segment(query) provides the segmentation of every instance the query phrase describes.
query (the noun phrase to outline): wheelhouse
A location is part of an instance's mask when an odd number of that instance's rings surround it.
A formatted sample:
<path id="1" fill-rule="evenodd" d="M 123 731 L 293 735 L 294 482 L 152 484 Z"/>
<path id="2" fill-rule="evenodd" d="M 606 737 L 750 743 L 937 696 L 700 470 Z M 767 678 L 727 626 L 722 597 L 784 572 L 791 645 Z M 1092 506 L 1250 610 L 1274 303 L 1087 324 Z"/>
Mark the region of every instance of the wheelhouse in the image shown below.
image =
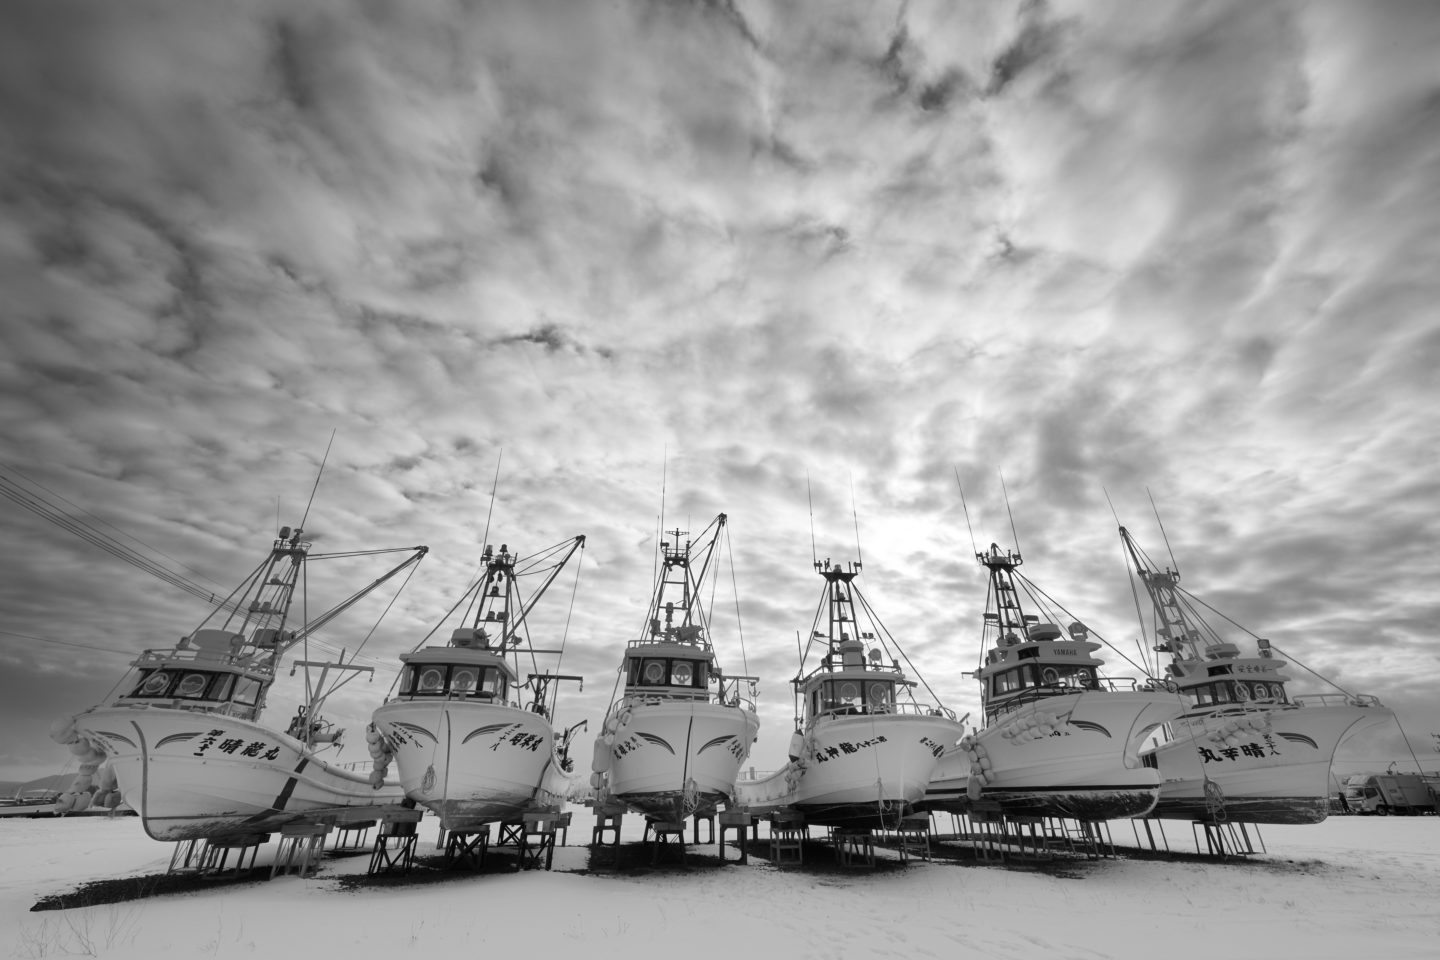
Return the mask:
<path id="1" fill-rule="evenodd" d="M 713 652 L 696 646 L 666 643 L 643 643 L 632 646 L 627 652 L 625 664 L 625 691 L 627 695 L 671 697 L 685 699 L 708 697 L 711 680 L 719 677 L 713 663 Z"/>
<path id="2" fill-rule="evenodd" d="M 250 653 L 267 653 L 275 648 L 275 631 L 257 631 L 248 644 L 242 634 L 216 629 L 203 629 L 186 638 L 172 651 L 148 651 L 132 664 L 136 668 L 134 678 L 118 701 L 181 709 L 210 711 L 253 720 L 264 705 L 264 693 L 273 679 L 273 671 L 267 660 L 246 655 Z"/>

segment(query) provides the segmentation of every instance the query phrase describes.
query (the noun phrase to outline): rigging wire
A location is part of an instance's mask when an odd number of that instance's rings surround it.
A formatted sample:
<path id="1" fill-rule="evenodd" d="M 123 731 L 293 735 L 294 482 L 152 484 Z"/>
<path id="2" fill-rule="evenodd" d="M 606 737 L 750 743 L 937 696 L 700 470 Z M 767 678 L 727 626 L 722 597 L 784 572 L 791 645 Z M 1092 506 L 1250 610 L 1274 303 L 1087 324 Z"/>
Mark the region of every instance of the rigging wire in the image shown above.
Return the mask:
<path id="1" fill-rule="evenodd" d="M 736 577 L 733 556 L 733 540 L 727 536 L 725 540 L 732 581 L 732 594 L 735 604 L 738 636 L 742 657 L 742 670 L 744 675 L 749 676 L 748 657 L 746 653 L 738 593 L 738 583 Z"/>
<path id="2" fill-rule="evenodd" d="M 1124 527 L 1107 489 L 1102 486 L 1102 491 L 1121 534 L 1122 563 L 1127 573 L 1127 581 L 1130 587 L 1135 608 L 1140 632 L 1136 639 L 1137 650 L 1141 660 L 1146 662 L 1146 674 L 1153 677 L 1158 677 L 1162 670 L 1159 650 L 1153 650 L 1154 644 L 1147 643 L 1146 626 L 1135 581 L 1136 573 L 1132 570 L 1126 546 Z M 1152 654 L 1154 659 L 1153 671 L 1149 668 Z"/>

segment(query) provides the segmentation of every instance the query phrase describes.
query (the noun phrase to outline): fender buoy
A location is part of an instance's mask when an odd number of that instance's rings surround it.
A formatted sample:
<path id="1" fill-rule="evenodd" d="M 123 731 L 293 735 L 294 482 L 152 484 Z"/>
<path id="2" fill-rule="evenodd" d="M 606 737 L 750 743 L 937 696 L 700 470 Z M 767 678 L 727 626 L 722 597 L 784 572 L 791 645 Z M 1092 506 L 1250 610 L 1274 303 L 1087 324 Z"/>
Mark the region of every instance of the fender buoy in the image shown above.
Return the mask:
<path id="1" fill-rule="evenodd" d="M 981 798 L 982 786 L 978 779 L 972 778 L 967 785 L 967 796 L 973 802 L 977 801 Z"/>
<path id="2" fill-rule="evenodd" d="M 609 771 L 613 764 L 613 758 L 610 750 L 603 737 L 596 739 L 593 752 L 592 769 L 598 775 Z"/>

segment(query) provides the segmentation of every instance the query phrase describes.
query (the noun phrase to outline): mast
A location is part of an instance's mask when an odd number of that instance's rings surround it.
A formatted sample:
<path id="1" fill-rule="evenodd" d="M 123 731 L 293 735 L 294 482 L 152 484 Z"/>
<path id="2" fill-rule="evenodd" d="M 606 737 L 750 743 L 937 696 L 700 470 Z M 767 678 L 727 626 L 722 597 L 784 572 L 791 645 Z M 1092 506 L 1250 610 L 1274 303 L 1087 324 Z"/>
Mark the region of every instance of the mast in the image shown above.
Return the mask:
<path id="1" fill-rule="evenodd" d="M 722 512 L 693 540 L 680 541 L 688 532 L 676 528 L 667 532 L 670 538 L 662 542 L 662 561 L 660 574 L 647 616 L 648 633 L 651 639 L 693 643 L 708 647 L 706 611 L 699 602 L 700 588 L 708 572 L 711 559 L 728 517 Z M 677 589 L 680 595 L 679 603 L 672 599 Z"/>
<path id="2" fill-rule="evenodd" d="M 1214 656 L 1239 652 L 1233 645 L 1225 643 L 1190 607 L 1182 597 L 1177 586 L 1180 576 L 1177 570 L 1168 567 L 1162 572 L 1154 568 L 1135 543 L 1125 527 L 1121 526 L 1119 532 L 1125 548 L 1137 573 L 1151 600 L 1159 625 L 1156 630 L 1155 652 L 1169 653 L 1176 659 L 1200 660 L 1208 654 Z"/>
<path id="3" fill-rule="evenodd" d="M 995 640 L 997 644 L 1011 644 L 1019 642 L 1026 638 L 1028 623 L 1020 603 L 1019 594 L 1014 583 L 1013 571 L 1023 563 L 1020 553 L 1008 551 L 1002 553 L 997 544 L 992 543 L 990 551 L 976 554 L 977 560 L 988 570 L 991 597 L 995 609 L 986 611 L 984 615 L 987 630 L 993 627 L 996 632 Z"/>

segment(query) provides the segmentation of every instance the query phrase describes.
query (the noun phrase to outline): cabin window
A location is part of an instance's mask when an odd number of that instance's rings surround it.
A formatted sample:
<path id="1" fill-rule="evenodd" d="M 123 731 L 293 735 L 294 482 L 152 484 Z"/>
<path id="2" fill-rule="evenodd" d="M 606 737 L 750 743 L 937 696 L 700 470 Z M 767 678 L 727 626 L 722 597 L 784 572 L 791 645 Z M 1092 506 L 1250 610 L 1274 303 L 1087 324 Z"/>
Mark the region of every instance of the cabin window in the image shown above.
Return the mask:
<path id="1" fill-rule="evenodd" d="M 472 666 L 453 667 L 450 682 L 450 688 L 452 692 L 462 695 L 472 694 L 477 688 L 477 680 L 479 672 L 479 668 Z"/>
<path id="2" fill-rule="evenodd" d="M 504 698 L 507 694 L 507 678 L 500 670 L 493 668 L 486 668 L 480 687 L 480 695 L 492 698 Z"/>
<path id="3" fill-rule="evenodd" d="M 178 698 L 191 699 L 199 699 L 203 698 L 211 678 L 210 674 L 198 672 L 190 672 L 182 675 L 175 689 L 174 696 Z"/>
<path id="4" fill-rule="evenodd" d="M 708 683 L 707 666 L 704 662 L 683 658 L 646 658 L 629 661 L 628 682 L 631 686 L 681 687 L 704 688 Z"/>
<path id="5" fill-rule="evenodd" d="M 245 705 L 254 705 L 258 702 L 264 686 L 260 681 L 247 677 L 240 677 L 236 680 L 233 694 L 231 699 L 235 702 Z"/>
<path id="6" fill-rule="evenodd" d="M 173 679 L 173 675 L 163 670 L 152 670 L 145 673 L 130 696 L 137 697 L 164 697 L 168 692 Z"/>
<path id="7" fill-rule="evenodd" d="M 886 682 L 872 682 L 867 689 L 867 702 L 872 710 L 888 711 L 893 708 L 894 692 L 893 684 Z"/>

